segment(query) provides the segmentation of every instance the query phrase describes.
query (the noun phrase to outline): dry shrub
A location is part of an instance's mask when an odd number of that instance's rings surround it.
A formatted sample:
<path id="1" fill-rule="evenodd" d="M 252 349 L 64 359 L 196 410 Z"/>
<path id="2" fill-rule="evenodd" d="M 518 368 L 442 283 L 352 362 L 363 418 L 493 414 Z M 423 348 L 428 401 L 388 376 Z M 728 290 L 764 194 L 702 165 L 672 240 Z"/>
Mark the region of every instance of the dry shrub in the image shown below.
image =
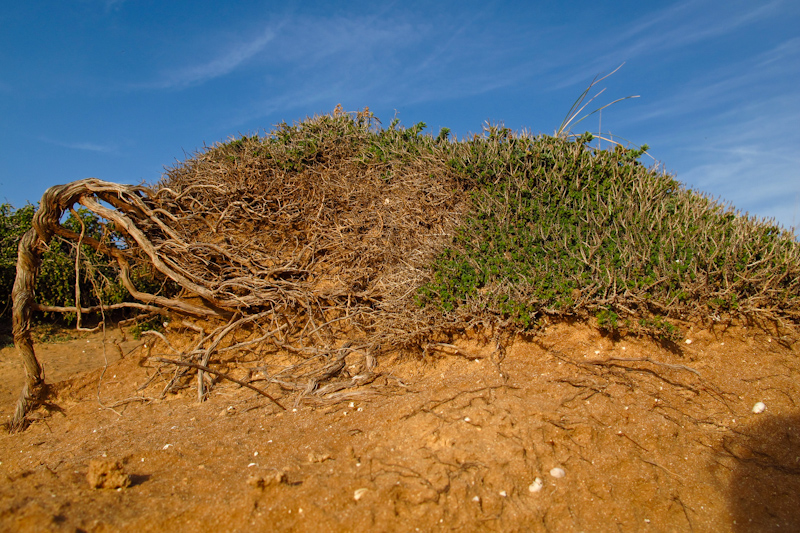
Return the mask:
<path id="1" fill-rule="evenodd" d="M 292 126 L 284 124 L 268 137 L 246 137 L 211 147 L 172 169 L 155 188 L 126 186 L 90 179 L 52 188 L 44 195 L 30 232 L 20 241 L 20 271 L 15 288 L 15 339 L 27 364 L 28 383 L 19 403 L 14 424 L 19 425 L 44 384 L 30 337 L 30 315 L 36 307 L 32 287 L 41 254 L 53 234 L 85 244 L 116 259 L 122 283 L 141 304 L 127 304 L 151 311 L 169 311 L 212 321 L 194 328 L 200 333 L 195 343 L 179 354 L 196 366 L 178 368 L 164 390 L 184 384 L 189 369 L 198 369 L 198 394 L 204 397 L 211 356 L 237 347 L 269 345 L 284 355 L 269 382 L 304 393 L 333 394 L 347 387 L 319 385 L 338 377 L 349 388 L 371 381 L 377 353 L 410 343 L 435 327 L 436 310 L 422 310 L 413 302 L 418 287 L 426 280 L 432 260 L 439 253 L 466 210 L 466 196 L 454 172 L 441 158 L 431 155 L 436 141 L 419 133 L 421 128 L 376 130 L 368 110 L 352 116 L 338 110 L 334 115 L 317 117 Z M 57 221 L 77 202 L 107 222 L 123 239 L 95 239 L 64 228 Z M 145 263 L 183 289 L 178 296 L 142 292 L 131 279 L 132 267 Z M 363 372 L 354 374 L 344 369 L 347 355 L 361 353 Z"/>
<path id="2" fill-rule="evenodd" d="M 162 345 L 152 357 L 174 371 L 164 379 L 162 394 L 186 385 L 196 371 L 199 399 L 206 395 L 211 377 L 246 382 L 258 371 L 268 387 L 296 392 L 295 399 L 339 400 L 375 379 L 376 357 L 388 351 L 442 340 L 443 332 L 462 331 L 479 323 L 498 332 L 534 327 L 542 316 L 594 312 L 604 325 L 614 328 L 621 314 L 642 318 L 641 326 L 663 336 L 675 336 L 667 317 L 735 315 L 795 323 L 800 319 L 800 246 L 776 226 L 740 216 L 684 188 L 670 176 L 638 164 L 639 150 L 589 150 L 590 135 L 575 140 L 514 134 L 505 128 L 487 125 L 483 135 L 453 143 L 444 128 L 437 138 L 420 134 L 424 126 L 379 128 L 369 110 L 348 115 L 339 108 L 331 115 L 316 117 L 291 126 L 282 123 L 266 137 L 247 136 L 208 148 L 176 166 L 153 188 L 121 185 L 90 179 L 48 189 L 29 231 L 21 240 L 14 294 L 14 334 L 29 375 L 12 426 L 19 427 L 43 390 L 43 379 L 30 336 L 30 315 L 37 307 L 32 289 L 42 252 L 53 235 L 94 248 L 117 262 L 121 282 L 138 302 L 114 305 L 196 317 L 183 325 L 197 333 L 175 348 L 164 334 L 152 333 Z M 102 238 L 88 236 L 62 226 L 58 221 L 76 202 L 107 222 Z M 183 292 L 143 291 L 130 273 L 150 267 Z M 243 352 L 251 366 L 244 377 L 209 368 Z"/>
<path id="3" fill-rule="evenodd" d="M 394 130 L 385 135 L 370 129 L 368 117 L 341 114 L 313 118 L 294 126 L 281 125 L 269 138 L 246 137 L 213 147 L 169 171 L 155 193 L 154 202 L 173 215 L 170 226 L 177 236 L 162 234 L 152 238 L 162 252 L 181 257 L 182 271 L 195 283 L 209 289 L 209 300 L 217 307 L 237 311 L 266 309 L 286 316 L 297 333 L 346 316 L 346 329 L 356 328 L 373 333 L 389 329 L 386 316 L 407 313 L 435 255 L 440 252 L 465 210 L 465 194 L 458 189 L 455 172 L 439 159 L 407 152 L 410 143 L 392 145 Z"/>

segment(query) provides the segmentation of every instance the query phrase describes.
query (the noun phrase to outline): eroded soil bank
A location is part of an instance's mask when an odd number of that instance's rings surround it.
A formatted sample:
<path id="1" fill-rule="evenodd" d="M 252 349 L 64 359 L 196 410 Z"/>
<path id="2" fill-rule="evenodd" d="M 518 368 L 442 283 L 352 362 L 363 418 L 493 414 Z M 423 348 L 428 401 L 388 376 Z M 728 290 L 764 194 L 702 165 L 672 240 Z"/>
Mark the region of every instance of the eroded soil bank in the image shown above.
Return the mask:
<path id="1" fill-rule="evenodd" d="M 458 353 L 432 352 L 425 360 L 403 355 L 378 362 L 381 376 L 364 394 L 334 405 L 288 405 L 285 412 L 254 392 L 220 381 L 207 401 L 198 405 L 193 389 L 154 402 L 140 401 L 135 390 L 155 373 L 133 340 L 120 353 L 97 335 L 37 349 L 57 393 L 25 433 L 0 436 L 0 529 L 10 531 L 367 531 L 493 530 L 516 531 L 800 531 L 800 348 L 790 339 L 742 328 L 707 330 L 685 328 L 687 343 L 663 347 L 651 339 L 628 337 L 613 341 L 589 326 L 560 324 L 534 339 L 516 338 L 501 362 L 491 348 L 473 340 L 460 340 Z M 118 461 L 132 483 L 124 489 L 94 489 L 86 479 L 91 461 L 102 458 Z M 12 348 L 0 352 L 5 381 L 0 396 L 3 417 L 10 415 L 22 375 Z M 767 406 L 761 414 L 752 412 L 757 401 Z"/>

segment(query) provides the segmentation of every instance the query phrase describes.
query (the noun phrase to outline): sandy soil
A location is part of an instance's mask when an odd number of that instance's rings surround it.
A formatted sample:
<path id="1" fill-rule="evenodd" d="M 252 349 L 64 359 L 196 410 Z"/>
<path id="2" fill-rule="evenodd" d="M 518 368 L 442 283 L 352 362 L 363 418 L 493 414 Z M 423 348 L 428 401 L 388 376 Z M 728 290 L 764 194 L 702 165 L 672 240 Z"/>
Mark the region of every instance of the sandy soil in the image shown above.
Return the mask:
<path id="1" fill-rule="evenodd" d="M 193 389 L 156 401 L 139 401 L 156 389 L 137 390 L 155 371 L 143 348 L 128 339 L 121 353 L 110 342 L 122 340 L 107 334 L 105 370 L 102 335 L 37 348 L 51 381 L 57 383 L 52 401 L 25 432 L 0 437 L 0 531 L 438 531 L 800 531 L 800 346 L 790 339 L 742 328 L 702 330 L 685 326 L 686 342 L 666 348 L 647 338 L 610 339 L 589 326 L 560 324 L 533 339 L 516 338 L 501 362 L 477 341 L 459 340 L 460 354 L 433 353 L 425 359 L 405 356 L 379 361 L 380 378 L 367 387 L 364 395 L 335 405 L 303 405 L 283 411 L 263 397 L 228 382 L 219 382 L 206 402 L 198 404 Z M 9 416 L 23 377 L 13 349 L 0 350 L 0 369 L 6 377 L 0 389 L 0 413 Z M 103 464 L 126 474 L 130 483 L 104 484 Z M 763 413 L 752 412 L 757 401 L 766 405 Z"/>

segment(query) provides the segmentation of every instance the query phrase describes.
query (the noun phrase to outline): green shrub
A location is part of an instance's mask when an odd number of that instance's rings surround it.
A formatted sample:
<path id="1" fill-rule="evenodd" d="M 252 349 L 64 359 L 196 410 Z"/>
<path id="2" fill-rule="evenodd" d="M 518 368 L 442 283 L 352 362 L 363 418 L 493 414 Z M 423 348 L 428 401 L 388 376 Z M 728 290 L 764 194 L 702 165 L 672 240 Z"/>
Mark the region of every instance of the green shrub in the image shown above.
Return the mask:
<path id="1" fill-rule="evenodd" d="M 14 210 L 10 204 L 1 204 L 0 209 L 0 318 L 5 319 L 10 316 L 11 302 L 11 294 L 16 273 L 17 251 L 18 242 L 22 235 L 30 228 L 33 215 L 35 211 L 35 206 L 29 204 L 21 208 Z"/>
<path id="2" fill-rule="evenodd" d="M 68 307 L 75 305 L 75 276 L 76 246 L 55 235 L 43 253 L 35 287 L 37 304 Z M 113 304 L 131 300 L 131 296 L 118 279 L 118 265 L 87 245 L 82 245 L 79 275 L 82 308 L 97 305 L 101 300 L 105 304 Z M 16 274 L 17 246 L 22 235 L 31 228 L 35 207 L 29 204 L 16 210 L 4 203 L 0 208 L 0 316 L 10 321 L 11 295 Z M 80 234 L 83 223 L 86 236 L 101 240 L 120 240 L 120 234 L 109 230 L 97 216 L 85 209 L 78 209 L 78 220 L 71 213 L 61 225 Z M 141 290 L 158 291 L 162 283 L 155 277 L 149 268 L 135 266 L 131 276 Z M 76 315 L 68 313 L 63 316 L 67 323 L 74 321 Z"/>
<path id="3" fill-rule="evenodd" d="M 596 318 L 600 329 L 612 332 L 616 331 L 618 327 L 619 317 L 615 312 L 604 309 L 597 313 Z"/>
<path id="4" fill-rule="evenodd" d="M 136 340 L 140 340 L 143 333 L 147 331 L 154 331 L 163 332 L 164 328 L 163 319 L 160 314 L 145 321 L 138 323 L 131 327 L 130 331 L 135 341 Z"/>
<path id="5" fill-rule="evenodd" d="M 675 343 L 679 342 L 682 338 L 682 334 L 679 328 L 661 316 L 656 315 L 652 317 L 640 319 L 639 323 L 647 333 L 664 341 Z"/>
<path id="6" fill-rule="evenodd" d="M 516 135 L 505 128 L 489 126 L 482 136 L 448 146 L 447 160 L 471 191 L 472 207 L 447 249 L 435 260 L 430 281 L 418 292 L 421 305 L 433 304 L 448 312 L 458 305 L 475 313 L 490 312 L 529 328 L 541 314 L 561 315 L 594 310 L 602 327 L 612 328 L 623 309 L 644 317 L 702 318 L 712 312 L 795 320 L 800 310 L 800 248 L 792 235 L 769 223 L 741 215 L 703 195 L 687 190 L 671 176 L 638 162 L 646 147 L 633 151 L 618 145 L 613 150 L 598 150 L 587 145 L 593 139 L 589 133 L 571 141 L 555 137 Z M 669 339 L 677 335 L 662 318 L 647 323 L 647 329 Z M 580 305 L 573 295 L 581 294 Z"/>

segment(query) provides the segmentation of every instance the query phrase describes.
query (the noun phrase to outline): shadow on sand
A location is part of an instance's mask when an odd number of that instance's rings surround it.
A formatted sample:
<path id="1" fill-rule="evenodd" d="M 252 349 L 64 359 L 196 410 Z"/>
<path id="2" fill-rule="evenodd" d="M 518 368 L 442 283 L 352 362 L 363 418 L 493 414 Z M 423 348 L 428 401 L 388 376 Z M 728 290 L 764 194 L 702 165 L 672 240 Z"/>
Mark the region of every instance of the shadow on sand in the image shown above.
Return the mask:
<path id="1" fill-rule="evenodd" d="M 764 414 L 758 416 L 752 423 L 724 437 L 717 456 L 721 464 L 732 466 L 731 479 L 727 496 L 733 521 L 732 530 L 739 532 L 768 531 L 800 531 L 800 415 L 774 416 Z"/>

